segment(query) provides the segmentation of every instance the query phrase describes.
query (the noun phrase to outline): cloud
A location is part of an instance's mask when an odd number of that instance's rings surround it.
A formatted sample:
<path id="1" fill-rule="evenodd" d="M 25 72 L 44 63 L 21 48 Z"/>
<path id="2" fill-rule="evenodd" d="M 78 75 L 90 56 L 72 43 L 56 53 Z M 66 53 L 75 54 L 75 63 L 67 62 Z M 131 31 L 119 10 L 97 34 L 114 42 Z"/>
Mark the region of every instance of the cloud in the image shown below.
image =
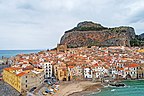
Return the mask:
<path id="1" fill-rule="evenodd" d="M 16 7 L 19 9 L 20 8 L 21 9 L 34 10 L 32 6 L 29 4 L 22 4 Z"/>
<path id="2" fill-rule="evenodd" d="M 137 33 L 140 34 L 144 30 L 143 26 L 144 16 L 143 12 L 144 6 L 143 8 L 144 1 L 142 0 L 122 0 L 124 1 L 118 0 L 0 0 L 0 35 L 1 41 L 0 39 L 1 48 L 4 49 L 43 49 L 52 48 L 56 46 L 60 39 L 60 38 L 64 33 L 64 31 L 68 30 L 74 27 L 79 22 L 87 20 L 96 22 L 100 23 L 105 26 L 109 26 L 109 27 L 125 25 L 127 26 L 131 26 L 135 27 Z"/>
<path id="3" fill-rule="evenodd" d="M 129 21 L 130 23 L 134 23 L 143 22 L 144 24 L 144 8 L 141 10 L 140 10 L 131 16 Z"/>
<path id="4" fill-rule="evenodd" d="M 143 15 L 144 9 L 144 1 L 142 0 L 138 0 L 140 1 L 134 1 L 126 6 L 127 9 L 129 9 L 128 14 L 126 19 L 128 23 L 129 22 L 130 24 L 134 23 L 143 22 L 144 18 L 143 20 L 144 14 Z"/>

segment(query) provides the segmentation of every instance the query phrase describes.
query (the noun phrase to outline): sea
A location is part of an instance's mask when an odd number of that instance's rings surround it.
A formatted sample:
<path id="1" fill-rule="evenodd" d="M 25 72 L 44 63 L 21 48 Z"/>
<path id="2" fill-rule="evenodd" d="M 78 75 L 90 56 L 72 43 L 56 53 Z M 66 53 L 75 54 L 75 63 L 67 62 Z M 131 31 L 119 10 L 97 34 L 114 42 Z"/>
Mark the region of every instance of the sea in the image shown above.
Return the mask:
<path id="1" fill-rule="evenodd" d="M 40 50 L 0 50 L 0 60 L 2 57 L 3 56 L 7 58 L 11 58 L 9 57 L 16 56 L 18 54 L 23 54 L 36 53 L 42 51 Z"/>
<path id="2" fill-rule="evenodd" d="M 105 88 L 102 89 L 101 92 L 97 93 L 93 93 L 87 96 L 144 96 L 144 80 L 132 80 L 130 81 L 124 81 L 122 82 L 126 84 L 126 87 L 116 88 L 109 87 Z"/>

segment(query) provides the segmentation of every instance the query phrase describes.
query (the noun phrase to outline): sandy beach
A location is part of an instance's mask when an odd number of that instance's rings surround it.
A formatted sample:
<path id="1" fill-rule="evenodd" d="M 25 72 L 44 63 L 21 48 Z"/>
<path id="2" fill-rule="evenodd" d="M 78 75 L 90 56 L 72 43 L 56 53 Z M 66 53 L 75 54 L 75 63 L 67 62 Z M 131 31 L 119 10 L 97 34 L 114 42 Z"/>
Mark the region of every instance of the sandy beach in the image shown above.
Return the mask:
<path id="1" fill-rule="evenodd" d="M 89 94 L 93 92 L 99 92 L 101 87 L 102 89 L 103 87 L 101 84 L 101 82 L 95 82 L 95 83 L 91 81 L 70 81 L 68 82 L 63 82 L 61 83 L 59 88 L 61 89 L 53 96 L 81 96 L 85 94 Z"/>

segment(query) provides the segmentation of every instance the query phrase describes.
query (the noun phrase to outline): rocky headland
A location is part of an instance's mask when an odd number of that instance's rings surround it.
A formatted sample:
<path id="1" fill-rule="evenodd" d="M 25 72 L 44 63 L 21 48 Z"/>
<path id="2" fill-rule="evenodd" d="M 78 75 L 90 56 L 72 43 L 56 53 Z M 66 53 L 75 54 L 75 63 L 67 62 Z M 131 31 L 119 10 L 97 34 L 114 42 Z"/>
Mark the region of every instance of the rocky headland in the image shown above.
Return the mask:
<path id="1" fill-rule="evenodd" d="M 100 24 L 91 22 L 92 21 L 83 21 L 85 22 L 80 22 L 77 26 L 72 29 L 65 32 L 61 39 L 60 44 L 66 44 L 69 48 L 73 48 L 87 46 L 131 46 L 131 42 L 130 41 L 135 39 L 135 35 L 136 36 L 134 28 L 130 27 L 123 26 L 119 27 L 111 28 L 105 27 Z"/>

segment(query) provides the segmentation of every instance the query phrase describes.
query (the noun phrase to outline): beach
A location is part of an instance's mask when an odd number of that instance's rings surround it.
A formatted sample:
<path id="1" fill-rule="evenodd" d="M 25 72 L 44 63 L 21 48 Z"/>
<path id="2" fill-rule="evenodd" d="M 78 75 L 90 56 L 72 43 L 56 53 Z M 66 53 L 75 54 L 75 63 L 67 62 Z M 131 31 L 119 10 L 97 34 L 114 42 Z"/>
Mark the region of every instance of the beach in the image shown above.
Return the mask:
<path id="1" fill-rule="evenodd" d="M 53 96 L 80 96 L 93 93 L 94 92 L 100 92 L 100 89 L 104 87 L 101 85 L 101 82 L 97 82 L 87 81 L 67 81 L 65 82 L 61 82 L 60 85 L 59 89 L 61 89 Z"/>

